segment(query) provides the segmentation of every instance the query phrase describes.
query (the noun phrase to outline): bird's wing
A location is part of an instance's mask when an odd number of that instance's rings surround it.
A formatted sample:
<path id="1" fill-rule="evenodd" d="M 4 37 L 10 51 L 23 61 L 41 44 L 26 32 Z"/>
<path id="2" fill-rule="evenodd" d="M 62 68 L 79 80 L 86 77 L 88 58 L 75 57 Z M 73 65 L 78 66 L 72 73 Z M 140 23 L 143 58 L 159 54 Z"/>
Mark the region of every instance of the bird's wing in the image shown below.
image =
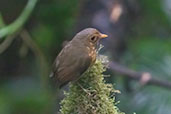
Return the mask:
<path id="1" fill-rule="evenodd" d="M 86 71 L 91 64 L 92 62 L 92 58 L 88 56 L 88 52 L 87 52 L 81 48 L 78 48 L 75 46 L 68 44 L 68 45 L 64 47 L 64 48 L 60 53 L 56 59 L 55 64 L 54 62 L 53 78 L 55 79 L 59 86 L 62 86 L 66 84 L 71 81 L 77 80 L 79 76 Z"/>

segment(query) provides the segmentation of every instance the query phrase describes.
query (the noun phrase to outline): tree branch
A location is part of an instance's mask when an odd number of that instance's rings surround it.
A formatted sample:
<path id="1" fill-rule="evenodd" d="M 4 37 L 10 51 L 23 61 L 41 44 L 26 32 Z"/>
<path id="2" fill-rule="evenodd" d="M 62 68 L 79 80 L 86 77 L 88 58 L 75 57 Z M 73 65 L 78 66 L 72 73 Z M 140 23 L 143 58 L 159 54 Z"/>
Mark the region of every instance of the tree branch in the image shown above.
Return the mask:
<path id="1" fill-rule="evenodd" d="M 128 77 L 134 80 L 140 81 L 141 84 L 146 85 L 153 85 L 169 89 L 171 89 L 171 82 L 164 80 L 157 79 L 150 75 L 152 74 L 145 72 L 144 73 L 135 71 L 128 68 L 115 62 L 110 62 L 109 64 L 109 68 L 114 71 L 118 73 L 124 75 L 122 76 Z"/>
<path id="2" fill-rule="evenodd" d="M 18 30 L 19 32 L 21 28 L 28 18 L 33 10 L 36 4 L 37 0 L 28 0 L 28 2 L 26 6 L 20 16 L 11 24 L 6 26 L 2 17 L 1 12 L 0 15 L 0 40 L 3 37 L 7 36 L 5 40 L 0 44 L 0 54 L 2 54 L 11 44 L 18 34 Z"/>
<path id="3" fill-rule="evenodd" d="M 11 24 L 6 26 L 1 29 L 0 30 L 0 39 L 6 36 L 13 34 L 19 30 L 21 29 L 21 28 L 24 24 L 30 15 L 34 8 L 37 2 L 37 0 L 28 0 L 28 2 L 20 16 Z"/>
<path id="4" fill-rule="evenodd" d="M 48 84 L 47 80 L 48 80 L 47 78 L 49 77 L 47 77 L 49 73 L 48 70 L 49 72 L 49 67 L 47 66 L 49 66 L 46 60 L 46 58 L 42 51 L 41 50 L 34 41 L 28 31 L 24 29 L 24 31 L 23 29 L 19 35 L 21 36 L 21 37 L 23 41 L 23 43 L 24 41 L 29 48 L 30 48 L 37 58 L 38 61 L 40 66 L 40 70 L 42 74 L 41 76 L 41 80 L 44 86 L 47 87 L 47 82 Z"/>
<path id="5" fill-rule="evenodd" d="M 10 35 L 5 38 L 7 39 L 3 39 L 5 40 L 0 44 L 0 54 L 1 54 L 6 51 L 16 37 L 18 35 L 16 34 L 12 35 Z"/>

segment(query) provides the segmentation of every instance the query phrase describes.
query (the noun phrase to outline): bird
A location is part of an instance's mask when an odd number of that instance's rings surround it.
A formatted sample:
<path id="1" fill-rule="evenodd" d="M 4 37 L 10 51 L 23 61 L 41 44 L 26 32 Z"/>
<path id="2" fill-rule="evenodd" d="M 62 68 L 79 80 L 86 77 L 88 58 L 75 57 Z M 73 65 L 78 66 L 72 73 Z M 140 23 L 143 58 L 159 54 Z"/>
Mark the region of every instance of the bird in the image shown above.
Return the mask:
<path id="1" fill-rule="evenodd" d="M 93 28 L 86 28 L 76 34 L 71 41 L 68 42 L 60 52 L 56 58 L 53 64 L 52 69 L 50 76 L 57 87 L 61 88 L 66 85 L 70 82 L 73 82 L 79 79 L 84 72 L 92 65 L 95 63 L 96 59 L 96 52 L 97 46 L 100 40 L 104 38 L 108 37 L 108 35 L 100 33 L 97 29 Z"/>

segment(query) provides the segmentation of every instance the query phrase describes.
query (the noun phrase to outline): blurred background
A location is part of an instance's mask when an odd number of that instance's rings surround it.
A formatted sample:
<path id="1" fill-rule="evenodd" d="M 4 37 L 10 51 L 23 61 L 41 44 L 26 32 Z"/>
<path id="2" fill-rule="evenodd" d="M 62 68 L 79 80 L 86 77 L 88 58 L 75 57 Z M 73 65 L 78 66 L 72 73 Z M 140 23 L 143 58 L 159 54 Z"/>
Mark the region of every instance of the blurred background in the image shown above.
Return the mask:
<path id="1" fill-rule="evenodd" d="M 88 27 L 95 27 L 103 33 L 109 34 L 109 38 L 105 39 L 101 42 L 105 47 L 101 50 L 101 54 L 107 55 L 113 66 L 105 73 L 112 75 L 106 79 L 108 82 L 113 84 L 115 88 L 121 91 L 121 94 L 116 94 L 116 100 L 121 102 L 117 105 L 119 109 L 127 114 L 132 114 L 135 112 L 138 114 L 171 114 L 171 31 L 171 0 L 86 0 L 4 0 L 0 0 L 0 114 L 52 114 L 56 109 L 54 107 L 54 96 L 49 89 L 48 76 L 50 72 L 52 63 L 64 44 L 68 41 L 71 40 L 74 35 L 81 30 Z M 148 72 L 144 77 L 143 72 Z M 117 68 L 115 67 L 121 64 L 121 67 Z M 131 74 L 133 70 L 133 75 Z"/>

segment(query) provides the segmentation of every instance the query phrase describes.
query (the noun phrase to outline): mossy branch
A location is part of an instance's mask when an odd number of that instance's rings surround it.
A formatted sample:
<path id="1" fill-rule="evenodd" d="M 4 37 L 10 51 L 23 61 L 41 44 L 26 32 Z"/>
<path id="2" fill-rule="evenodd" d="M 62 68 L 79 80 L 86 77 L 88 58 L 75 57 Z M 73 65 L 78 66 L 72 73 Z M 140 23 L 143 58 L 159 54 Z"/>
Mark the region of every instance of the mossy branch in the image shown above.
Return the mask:
<path id="1" fill-rule="evenodd" d="M 98 59 L 92 67 L 88 69 L 78 81 L 70 85 L 70 89 L 69 92 L 65 92 L 66 97 L 61 103 L 61 111 L 60 109 L 61 114 L 125 114 L 121 112 L 120 112 L 118 108 L 115 105 L 114 94 L 116 91 L 111 84 L 105 84 L 103 73 L 106 69 L 102 63 L 102 62 L 103 61 Z"/>

